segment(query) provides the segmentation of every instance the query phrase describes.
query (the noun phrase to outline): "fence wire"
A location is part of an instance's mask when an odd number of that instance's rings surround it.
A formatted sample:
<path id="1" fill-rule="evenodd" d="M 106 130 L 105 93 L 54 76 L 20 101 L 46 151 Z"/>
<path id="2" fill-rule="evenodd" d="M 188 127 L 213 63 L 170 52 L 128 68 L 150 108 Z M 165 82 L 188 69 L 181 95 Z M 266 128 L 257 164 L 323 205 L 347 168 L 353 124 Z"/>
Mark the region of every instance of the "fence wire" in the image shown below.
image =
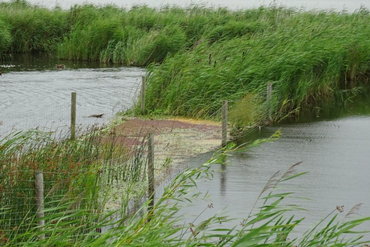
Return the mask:
<path id="1" fill-rule="evenodd" d="M 211 157 L 211 153 L 220 147 L 222 134 L 221 124 L 210 120 L 220 119 L 222 108 L 215 111 L 208 119 L 194 120 L 176 118 L 164 121 L 147 119 L 141 120 L 133 128 L 120 126 L 101 132 L 101 126 L 107 123 L 108 118 L 129 105 L 127 102 L 137 98 L 142 78 L 135 77 L 131 87 L 124 93 L 120 92 L 116 96 L 112 96 L 112 91 L 120 91 L 115 87 L 108 89 L 104 86 L 98 86 L 99 90 L 88 87 L 81 93 L 77 92 L 77 116 L 79 139 L 71 144 L 62 140 L 69 139 L 70 99 L 70 92 L 62 92 L 53 103 L 37 112 L 38 116 L 30 117 L 36 112 L 19 112 L 8 117 L 2 116 L 1 139 L 11 131 L 31 129 L 38 129 L 51 133 L 46 137 L 24 135 L 20 138 L 9 137 L 4 139 L 2 144 L 9 143 L 5 151 L 0 151 L 0 235 L 10 237 L 16 233 L 26 232 L 31 227 L 37 226 L 35 172 L 42 170 L 44 178 L 44 204 L 47 220 L 51 220 L 52 215 L 64 210 L 72 208 L 76 209 L 81 208 L 96 212 L 118 210 L 127 203 L 125 211 L 113 217 L 121 218 L 130 210 L 134 210 L 147 198 L 148 180 L 148 133 L 154 133 L 154 175 L 157 196 L 162 193 L 165 186 L 169 185 L 178 174 L 189 168 L 203 163 Z M 266 114 L 260 114 L 253 120 L 258 124 L 245 129 L 242 135 L 237 136 L 239 141 L 262 128 L 267 119 Z M 73 200 L 73 206 L 62 207 L 61 204 Z M 88 117 L 97 114 L 103 114 L 108 117 L 100 118 Z M 27 144 L 28 139 L 38 144 Z M 198 160 L 200 154 L 207 154 Z M 91 193 L 88 198 L 85 193 Z"/>
<path id="2" fill-rule="evenodd" d="M 81 133 L 87 126 L 108 124 L 115 116 L 117 112 L 129 109 L 133 104 L 137 98 L 141 82 L 141 76 L 146 72 L 143 70 L 126 68 L 102 68 L 96 69 L 62 70 L 48 71 L 41 73 L 29 72 L 15 73 L 8 73 L 1 78 L 0 91 L 0 139 L 12 132 L 35 129 L 51 133 L 58 137 L 69 135 L 71 112 L 71 92 L 77 92 L 77 106 L 76 123 Z M 97 118 L 92 116 L 102 115 L 103 116 Z"/>

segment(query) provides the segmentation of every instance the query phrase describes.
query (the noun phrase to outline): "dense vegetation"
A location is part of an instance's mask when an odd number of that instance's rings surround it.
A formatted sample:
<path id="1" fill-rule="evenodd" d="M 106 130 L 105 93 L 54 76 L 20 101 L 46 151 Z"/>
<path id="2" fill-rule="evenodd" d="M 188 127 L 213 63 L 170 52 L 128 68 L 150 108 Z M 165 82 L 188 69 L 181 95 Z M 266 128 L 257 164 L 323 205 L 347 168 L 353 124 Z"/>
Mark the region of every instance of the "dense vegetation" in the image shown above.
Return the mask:
<path id="1" fill-rule="evenodd" d="M 325 107 L 335 104 L 344 104 L 357 95 L 368 91 L 370 60 L 369 22 L 370 17 L 369 10 L 361 9 L 354 13 L 321 12 L 317 11 L 299 11 L 283 8 L 273 7 L 234 11 L 193 6 L 185 9 L 174 7 L 164 7 L 158 10 L 139 5 L 128 10 L 111 6 L 77 5 L 66 11 L 56 8 L 52 10 L 36 6 L 32 6 L 22 0 L 18 0 L 10 3 L 0 3 L 0 52 L 7 53 L 32 52 L 57 52 L 61 59 L 86 60 L 95 60 L 107 63 L 117 63 L 129 66 L 147 66 L 150 70 L 147 104 L 149 112 L 202 117 L 210 116 L 220 108 L 222 99 L 234 101 L 247 97 L 248 104 L 257 105 L 265 111 L 266 105 L 262 104 L 266 96 L 266 82 L 273 82 L 273 92 L 271 104 L 274 120 L 278 120 L 289 114 L 299 114 L 299 110 L 313 110 L 318 114 Z"/>
<path id="2" fill-rule="evenodd" d="M 167 7 L 157 10 L 142 6 L 126 10 L 111 5 L 100 7 L 92 5 L 75 6 L 67 11 L 57 8 L 51 10 L 37 6 L 33 6 L 22 0 L 16 0 L 9 3 L 0 2 L 0 59 L 9 59 L 13 53 L 34 53 L 38 52 L 57 53 L 60 59 L 99 61 L 105 63 L 116 63 L 128 66 L 144 66 L 148 68 L 147 108 L 148 112 L 203 117 L 211 116 L 218 112 L 223 98 L 235 103 L 229 116 L 236 125 L 253 124 L 265 120 L 266 105 L 266 82 L 273 82 L 272 104 L 274 120 L 282 119 L 287 113 L 298 113 L 300 108 L 317 110 L 321 103 L 346 102 L 359 93 L 367 91 L 369 72 L 370 31 L 367 24 L 370 19 L 370 13 L 364 8 L 353 14 L 343 13 L 306 12 L 274 7 L 237 11 L 199 7 L 180 8 Z M 343 218 L 338 215 L 344 210 L 339 207 L 311 229 L 297 237 L 295 229 L 303 220 L 290 215 L 300 206 L 283 203 L 291 193 L 278 192 L 277 187 L 286 181 L 301 175 L 295 171 L 297 164 L 284 173 L 275 173 L 263 189 L 252 211 L 235 226 L 225 226 L 231 219 L 222 214 L 184 226 L 180 210 L 186 202 L 192 202 L 200 195 L 196 190 L 196 179 L 213 177 L 210 169 L 213 164 L 218 164 L 234 151 L 242 151 L 232 147 L 226 148 L 203 166 L 180 173 L 151 209 L 148 201 L 132 214 L 127 210 L 132 198 L 143 196 L 146 181 L 143 149 L 131 150 L 116 144 L 115 131 L 97 132 L 95 130 L 74 141 L 57 141 L 48 134 L 37 131 L 13 134 L 0 141 L 0 245 L 5 246 L 127 246 L 312 246 L 362 246 L 365 242 L 355 231 L 357 226 L 369 221 L 369 218 L 352 218 L 361 206 L 356 204 Z M 35 200 L 35 173 L 38 169 L 43 171 L 45 188 L 45 225 L 39 228 Z M 104 207 L 113 199 L 121 201 L 118 211 L 110 212 Z M 120 184 L 122 195 L 111 194 L 115 178 Z M 103 142 L 102 135 L 110 140 Z"/>
<path id="3" fill-rule="evenodd" d="M 32 6 L 23 0 L 17 0 L 10 3 L 0 3 L 0 53 L 35 52 L 56 52 L 61 59 L 84 60 L 94 60 L 106 63 L 117 63 L 128 66 L 145 66 L 149 68 L 147 108 L 149 112 L 202 117 L 210 116 L 220 108 L 223 99 L 234 101 L 247 97 L 248 104 L 256 105 L 264 112 L 267 105 L 261 104 L 266 98 L 266 82 L 273 82 L 273 92 L 271 104 L 273 120 L 283 119 L 288 113 L 298 115 L 300 110 L 314 110 L 317 115 L 323 108 L 335 104 L 345 104 L 355 96 L 368 91 L 370 71 L 370 30 L 368 26 L 370 15 L 369 10 L 361 9 L 354 13 L 346 13 L 311 11 L 301 11 L 277 7 L 265 7 L 238 11 L 192 6 L 187 8 L 165 7 L 158 10 L 143 6 L 136 6 L 129 10 L 112 6 L 77 5 L 66 11 L 56 8 L 52 10 L 36 6 Z"/>
<path id="4" fill-rule="evenodd" d="M 91 128 L 77 140 L 71 141 L 60 135 L 56 140 L 51 134 L 33 130 L 26 132 L 16 132 L 0 140 L 0 246 L 7 245 L 13 246 L 23 238 L 25 233 L 29 238 L 27 241 L 33 242 L 38 234 L 34 233 L 44 230 L 37 227 L 36 185 L 35 176 L 37 171 L 42 171 L 43 175 L 44 193 L 45 221 L 55 227 L 52 231 L 62 232 L 69 231 L 69 237 L 65 241 L 76 241 L 88 231 L 94 230 L 99 227 L 101 220 L 100 216 L 106 210 L 105 206 L 108 198 L 112 198 L 114 183 L 119 181 L 120 189 L 128 193 L 118 200 L 121 202 L 131 200 L 135 197 L 142 197 L 145 192 L 145 167 L 141 149 L 130 150 L 127 146 L 117 145 L 117 137 L 111 133 Z M 122 208 L 120 213 L 125 214 L 128 213 Z M 61 239 L 54 240 L 54 244 Z"/>
<path id="5" fill-rule="evenodd" d="M 243 149 L 230 146 L 215 154 L 213 158 L 200 167 L 187 170 L 179 174 L 160 196 L 156 197 L 154 206 L 150 208 L 147 200 L 141 207 L 130 213 L 127 206 L 132 196 L 144 196 L 133 189 L 138 186 L 135 179 L 121 178 L 119 186 L 128 183 L 128 187 L 119 194 L 120 206 L 113 211 L 105 210 L 105 205 L 116 196 L 109 193 L 115 187 L 109 181 L 111 168 L 108 163 L 116 167 L 121 163 L 112 163 L 123 150 L 113 141 L 108 144 L 99 142 L 101 132 L 94 132 L 77 141 L 56 142 L 43 133 L 37 132 L 18 133 L 0 141 L 0 246 L 186 246 L 363 246 L 368 241 L 360 236 L 367 233 L 359 231 L 356 227 L 369 222 L 369 217 L 354 217 L 360 209 L 360 205 L 355 206 L 344 214 L 342 207 L 333 208 L 324 219 L 305 232 L 294 232 L 304 219 L 294 216 L 301 208 L 297 205 L 285 203 L 285 198 L 291 197 L 292 192 L 283 192 L 278 190 L 288 181 L 305 174 L 297 171 L 299 163 L 293 165 L 286 171 L 281 173 L 277 172 L 269 179 L 258 197 L 252 210 L 239 219 L 231 219 L 224 214 L 217 214 L 205 219 L 202 214 L 213 207 L 210 204 L 192 220 L 190 225 L 183 223 L 182 208 L 203 197 L 197 189 L 196 180 L 211 178 L 213 166 L 222 162 L 235 151 L 243 151 L 261 143 L 257 141 Z M 38 169 L 43 169 L 45 190 L 44 215 L 41 219 L 36 216 L 34 173 Z M 136 174 L 132 170 L 135 166 L 125 166 L 127 174 Z M 44 220 L 45 226 L 37 226 L 39 220 Z M 113 133 L 105 133 L 111 138 L 115 138 Z M 120 175 L 114 169 L 114 178 Z M 129 157 L 126 149 L 124 157 Z"/>

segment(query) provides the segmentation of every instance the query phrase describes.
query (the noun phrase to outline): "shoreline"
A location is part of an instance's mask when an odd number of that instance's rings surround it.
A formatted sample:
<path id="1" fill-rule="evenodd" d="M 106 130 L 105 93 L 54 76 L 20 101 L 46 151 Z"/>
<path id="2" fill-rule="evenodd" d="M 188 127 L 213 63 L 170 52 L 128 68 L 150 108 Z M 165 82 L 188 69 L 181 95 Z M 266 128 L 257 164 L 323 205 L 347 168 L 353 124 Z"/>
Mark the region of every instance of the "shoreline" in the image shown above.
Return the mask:
<path id="1" fill-rule="evenodd" d="M 190 167 L 191 163 L 188 163 L 191 159 L 207 153 L 213 152 L 220 148 L 222 139 L 221 130 L 221 123 L 207 120 L 200 120 L 188 118 L 146 119 L 134 117 L 127 120 L 112 127 L 116 140 L 116 145 L 123 145 L 133 150 L 146 144 L 146 136 L 150 133 L 154 133 L 154 162 L 155 188 L 159 190 L 180 171 Z M 134 189 L 137 195 L 146 193 L 147 181 L 145 180 L 139 184 L 131 188 L 129 184 L 124 182 L 113 185 L 105 210 L 113 210 L 121 208 L 122 204 L 121 196 L 125 191 Z M 143 200 L 134 196 L 131 200 L 130 204 L 136 207 L 141 205 L 136 203 Z M 109 142 L 109 136 L 101 139 L 102 142 Z M 143 151 L 145 156 L 147 151 Z"/>

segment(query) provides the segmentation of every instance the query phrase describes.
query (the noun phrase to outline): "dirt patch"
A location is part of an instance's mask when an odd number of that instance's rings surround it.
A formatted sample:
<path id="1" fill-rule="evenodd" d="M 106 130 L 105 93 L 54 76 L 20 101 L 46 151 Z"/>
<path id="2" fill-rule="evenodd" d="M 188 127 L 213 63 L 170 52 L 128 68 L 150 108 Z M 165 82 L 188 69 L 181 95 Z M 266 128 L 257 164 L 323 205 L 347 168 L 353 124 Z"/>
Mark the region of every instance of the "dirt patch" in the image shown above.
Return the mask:
<path id="1" fill-rule="evenodd" d="M 116 127 L 116 131 L 119 132 L 124 133 L 129 136 L 144 136 L 151 132 L 152 133 L 157 134 L 179 130 L 183 130 L 186 129 L 196 131 L 194 130 L 203 131 L 216 131 L 220 128 L 218 123 L 213 122 L 209 121 L 205 121 L 186 119 L 177 120 L 177 119 L 158 120 L 144 119 L 133 118 Z"/>
<path id="2" fill-rule="evenodd" d="M 149 132 L 155 134 L 156 144 L 160 145 L 163 141 L 169 138 L 179 140 L 186 147 L 190 145 L 200 146 L 205 145 L 203 148 L 209 151 L 219 146 L 221 142 L 221 126 L 219 123 L 206 120 L 205 121 L 199 120 L 180 118 L 182 119 L 174 119 L 158 120 L 146 119 L 132 118 L 117 126 L 112 129 L 115 137 L 115 142 L 126 146 L 139 145 L 142 138 L 148 136 Z M 108 137 L 103 137 L 102 142 L 108 142 L 112 139 Z M 172 133 L 173 137 L 170 137 Z"/>
<path id="3" fill-rule="evenodd" d="M 123 145 L 132 150 L 141 145 L 145 142 L 145 137 L 150 133 L 154 134 L 155 179 L 157 186 L 174 172 L 181 169 L 182 166 L 186 166 L 189 159 L 201 154 L 217 150 L 221 145 L 222 132 L 220 123 L 215 122 L 190 119 L 175 119 L 157 120 L 133 118 L 111 129 L 114 133 L 101 138 L 101 141 L 106 142 L 112 141 L 110 136 L 114 136 L 116 145 Z M 107 204 L 108 208 L 117 208 L 120 202 L 116 200 L 109 200 L 111 201 Z M 113 193 L 118 195 L 125 191 L 125 185 L 121 188 L 115 188 Z M 141 183 L 140 187 L 145 191 L 146 183 Z"/>

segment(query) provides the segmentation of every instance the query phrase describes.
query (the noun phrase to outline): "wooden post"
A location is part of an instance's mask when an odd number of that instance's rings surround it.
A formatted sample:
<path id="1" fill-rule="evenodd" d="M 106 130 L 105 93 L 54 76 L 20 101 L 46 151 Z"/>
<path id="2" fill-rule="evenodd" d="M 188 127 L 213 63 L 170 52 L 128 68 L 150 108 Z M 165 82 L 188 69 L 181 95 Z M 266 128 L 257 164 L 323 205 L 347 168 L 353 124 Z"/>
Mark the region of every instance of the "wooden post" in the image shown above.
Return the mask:
<path id="1" fill-rule="evenodd" d="M 36 200 L 37 218 L 39 219 L 44 217 L 44 185 L 43 172 L 38 170 L 35 173 L 35 180 L 36 196 Z M 38 227 L 39 225 L 41 232 L 44 228 L 45 222 L 44 220 L 39 220 L 38 223 Z M 42 240 L 45 239 L 45 234 L 43 234 L 38 237 Z"/>
<path id="2" fill-rule="evenodd" d="M 153 209 L 154 205 L 154 136 L 151 132 L 151 134 L 149 134 L 148 145 L 148 196 L 149 202 L 148 211 L 150 211 Z"/>
<path id="3" fill-rule="evenodd" d="M 141 114 L 144 115 L 145 115 L 145 98 L 146 82 L 146 77 L 144 76 L 142 76 L 142 80 L 141 93 Z"/>
<path id="4" fill-rule="evenodd" d="M 72 92 L 71 97 L 71 129 L 70 127 L 71 135 L 71 140 L 75 140 L 76 130 L 76 92 Z"/>
<path id="5" fill-rule="evenodd" d="M 225 147 L 227 143 L 227 122 L 228 106 L 228 102 L 225 100 L 224 99 L 222 106 L 222 147 Z"/>
<path id="6" fill-rule="evenodd" d="M 271 104 L 272 88 L 272 84 L 273 83 L 269 82 L 267 84 L 267 115 L 268 121 L 271 121 Z"/>

